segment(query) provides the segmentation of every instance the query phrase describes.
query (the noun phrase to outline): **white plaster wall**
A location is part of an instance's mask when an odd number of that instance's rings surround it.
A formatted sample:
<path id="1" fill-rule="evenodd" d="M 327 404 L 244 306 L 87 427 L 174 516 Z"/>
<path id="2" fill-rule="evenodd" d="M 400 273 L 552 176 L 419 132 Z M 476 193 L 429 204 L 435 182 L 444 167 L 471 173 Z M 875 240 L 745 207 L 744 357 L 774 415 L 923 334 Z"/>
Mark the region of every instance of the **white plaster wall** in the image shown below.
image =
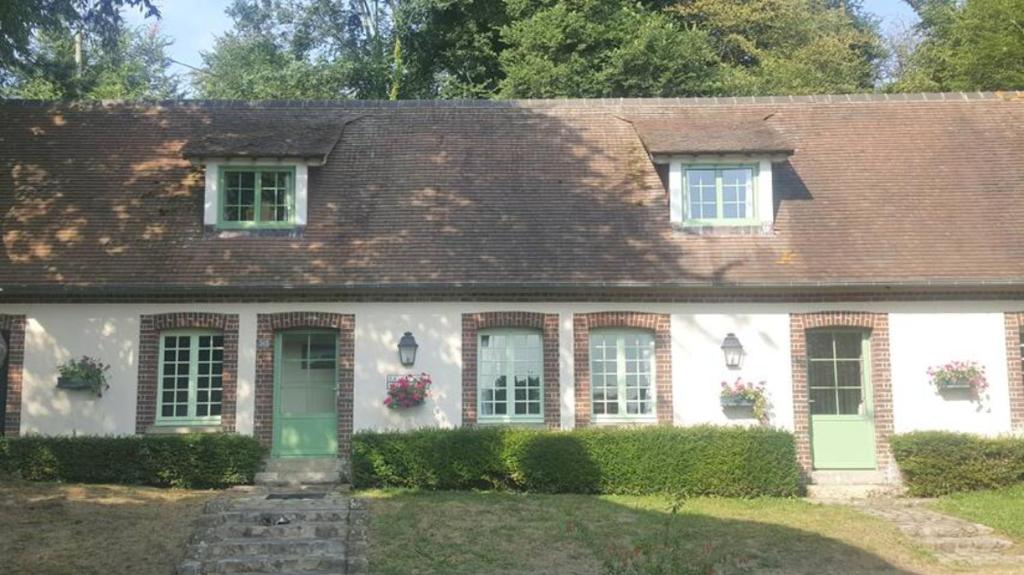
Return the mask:
<path id="1" fill-rule="evenodd" d="M 671 314 L 675 421 L 679 424 L 751 424 L 749 419 L 730 419 L 719 405 L 720 382 L 742 376 L 746 381 L 766 381 L 773 406 L 773 426 L 793 428 L 788 313 L 827 310 L 888 311 L 890 318 L 896 431 L 941 428 L 990 433 L 1009 431 L 1008 396 L 1002 311 L 1020 308 L 1017 302 L 946 303 L 762 304 L 442 303 L 154 304 L 78 304 L 0 305 L 0 312 L 28 315 L 22 419 L 23 433 L 74 433 L 129 434 L 134 432 L 139 314 L 179 311 L 213 311 L 240 315 L 237 421 L 238 432 L 253 433 L 256 314 L 284 311 L 323 311 L 356 315 L 354 428 L 405 429 L 418 426 L 456 426 L 461 424 L 461 316 L 462 312 L 521 310 L 560 314 L 561 426 L 571 428 L 574 417 L 572 314 L 599 311 L 639 311 Z M 986 366 L 991 387 L 988 407 L 979 412 L 971 403 L 942 400 L 927 384 L 926 367 L 952 359 L 976 359 Z M 383 406 L 386 375 L 406 372 L 397 359 L 396 342 L 404 331 L 413 331 L 420 346 L 414 371 L 431 373 L 435 393 L 426 405 L 407 411 L 391 411 Z M 101 398 L 86 399 L 84 394 L 56 390 L 57 365 L 69 357 L 87 354 L 112 364 L 110 391 Z M 737 334 L 748 352 L 742 370 L 726 370 L 719 345 L 729 331 Z"/>
<path id="2" fill-rule="evenodd" d="M 1004 318 L 1002 313 L 942 313 L 890 313 L 890 342 L 895 432 L 902 433 L 917 430 L 939 430 L 964 431 L 992 435 L 1011 431 Z M 940 395 L 931 384 L 927 372 L 929 367 L 941 365 L 953 360 L 976 361 L 985 367 L 989 387 L 987 397 L 980 402 L 969 401 L 964 397 L 953 399 Z"/>

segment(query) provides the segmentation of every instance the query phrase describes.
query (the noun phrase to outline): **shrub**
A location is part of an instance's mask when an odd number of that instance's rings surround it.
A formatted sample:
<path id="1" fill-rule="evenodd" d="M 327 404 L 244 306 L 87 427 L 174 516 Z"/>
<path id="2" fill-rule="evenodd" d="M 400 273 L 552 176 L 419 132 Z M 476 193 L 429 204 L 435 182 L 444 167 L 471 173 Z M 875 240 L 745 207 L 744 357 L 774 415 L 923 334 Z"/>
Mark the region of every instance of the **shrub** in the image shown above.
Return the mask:
<path id="1" fill-rule="evenodd" d="M 263 449 L 255 438 L 232 434 L 187 434 L 179 435 L 138 437 L 134 436 L 109 437 L 87 436 L 72 437 L 56 436 L 34 436 L 0 439 L 0 472 L 19 475 L 25 480 L 94 483 L 137 484 L 191 488 L 220 487 L 251 483 L 263 457 Z"/>
<path id="2" fill-rule="evenodd" d="M 450 430 L 431 429 L 408 432 L 360 432 L 353 440 L 353 480 L 358 487 L 391 486 L 440 489 L 503 488 L 543 492 L 646 494 L 651 493 L 677 493 L 739 497 L 796 495 L 800 486 L 793 436 L 786 432 L 772 429 L 704 426 L 687 428 L 661 426 L 640 428 L 594 428 L 570 431 L 551 431 L 509 428 L 466 428 Z"/>
<path id="3" fill-rule="evenodd" d="M 956 492 L 1003 487 L 1024 481 L 1024 438 L 988 438 L 969 434 L 945 432 L 914 432 L 896 436 L 892 440 L 893 451 L 911 495 L 931 497 Z"/>

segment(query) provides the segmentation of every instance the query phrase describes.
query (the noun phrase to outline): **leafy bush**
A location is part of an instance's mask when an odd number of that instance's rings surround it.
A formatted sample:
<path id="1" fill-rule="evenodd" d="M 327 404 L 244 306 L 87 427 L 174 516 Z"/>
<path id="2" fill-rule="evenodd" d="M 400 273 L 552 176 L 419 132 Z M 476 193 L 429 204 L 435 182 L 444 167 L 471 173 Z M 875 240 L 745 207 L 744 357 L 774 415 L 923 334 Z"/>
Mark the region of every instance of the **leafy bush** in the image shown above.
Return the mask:
<path id="1" fill-rule="evenodd" d="M 954 492 L 996 488 L 1024 482 L 1024 438 L 988 438 L 969 434 L 946 432 L 914 432 L 896 436 L 892 440 L 893 451 L 911 495 L 931 497 Z"/>
<path id="2" fill-rule="evenodd" d="M 551 431 L 513 428 L 465 428 L 449 430 L 432 429 L 407 432 L 360 432 L 353 440 L 353 473 L 356 486 L 391 486 L 439 489 L 503 488 L 542 492 L 603 493 L 641 494 L 646 493 L 677 493 L 739 497 L 796 495 L 800 486 L 793 436 L 786 432 L 772 429 L 704 426 L 685 428 L 663 426 L 639 428 L 593 428 L 570 431 Z"/>
<path id="3" fill-rule="evenodd" d="M 94 483 L 135 484 L 192 488 L 219 487 L 251 483 L 265 452 L 255 438 L 232 434 L 185 434 L 187 435 L 102 437 L 92 436 L 66 437 L 33 436 L 0 439 L 0 472 L 19 475 L 25 480 Z"/>

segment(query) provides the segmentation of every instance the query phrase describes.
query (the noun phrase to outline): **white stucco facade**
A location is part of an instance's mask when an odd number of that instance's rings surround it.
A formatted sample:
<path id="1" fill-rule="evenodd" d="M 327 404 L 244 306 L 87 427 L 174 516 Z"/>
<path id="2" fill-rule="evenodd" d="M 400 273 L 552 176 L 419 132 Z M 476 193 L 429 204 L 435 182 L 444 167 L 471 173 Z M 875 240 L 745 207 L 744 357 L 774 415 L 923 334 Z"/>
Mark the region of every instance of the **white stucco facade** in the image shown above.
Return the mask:
<path id="1" fill-rule="evenodd" d="M 718 404 L 722 380 L 764 381 L 769 391 L 773 425 L 792 430 L 794 425 L 789 313 L 838 310 L 885 312 L 889 314 L 894 430 L 943 429 L 997 435 L 1011 432 L 1004 313 L 1021 309 L 1019 302 L 944 302 L 790 304 L 624 303 L 380 303 L 36 304 L 0 305 L 0 314 L 27 315 L 21 417 L 21 433 L 62 434 L 134 434 L 140 314 L 192 311 L 239 314 L 236 428 L 240 433 L 253 433 L 257 313 L 318 311 L 355 315 L 354 429 L 406 429 L 423 426 L 457 427 L 462 421 L 461 313 L 493 311 L 529 311 L 559 314 L 559 366 L 562 428 L 574 425 L 573 314 L 600 311 L 638 311 L 670 314 L 674 423 L 752 424 L 751 419 L 731 419 Z M 420 346 L 413 372 L 429 372 L 435 384 L 427 405 L 407 411 L 392 411 L 383 406 L 386 376 L 410 371 L 399 364 L 396 345 L 404 330 L 413 332 Z M 929 384 L 926 368 L 953 360 L 976 360 L 985 366 L 990 388 L 982 403 L 940 396 Z M 56 389 L 57 367 L 65 359 L 87 355 L 110 364 L 110 389 L 101 398 Z M 745 347 L 746 357 L 741 370 L 726 369 L 719 347 L 726 333 L 736 333 Z"/>

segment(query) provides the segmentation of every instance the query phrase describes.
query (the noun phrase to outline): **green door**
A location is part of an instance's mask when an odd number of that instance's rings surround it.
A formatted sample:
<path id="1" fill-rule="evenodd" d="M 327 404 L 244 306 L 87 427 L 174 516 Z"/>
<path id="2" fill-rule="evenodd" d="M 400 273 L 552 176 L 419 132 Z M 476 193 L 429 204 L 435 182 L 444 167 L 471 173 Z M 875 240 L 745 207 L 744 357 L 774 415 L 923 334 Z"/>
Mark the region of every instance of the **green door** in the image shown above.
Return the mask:
<path id="1" fill-rule="evenodd" d="M 335 456 L 337 452 L 336 378 L 337 348 L 336 333 L 317 331 L 289 331 L 278 333 L 275 342 L 274 431 L 272 455 L 276 457 L 300 457 Z"/>
<path id="2" fill-rule="evenodd" d="M 814 469 L 874 469 L 876 465 L 872 396 L 869 366 L 869 335 L 863 330 L 812 330 L 807 332 L 809 398 L 810 404 L 812 454 Z"/>

